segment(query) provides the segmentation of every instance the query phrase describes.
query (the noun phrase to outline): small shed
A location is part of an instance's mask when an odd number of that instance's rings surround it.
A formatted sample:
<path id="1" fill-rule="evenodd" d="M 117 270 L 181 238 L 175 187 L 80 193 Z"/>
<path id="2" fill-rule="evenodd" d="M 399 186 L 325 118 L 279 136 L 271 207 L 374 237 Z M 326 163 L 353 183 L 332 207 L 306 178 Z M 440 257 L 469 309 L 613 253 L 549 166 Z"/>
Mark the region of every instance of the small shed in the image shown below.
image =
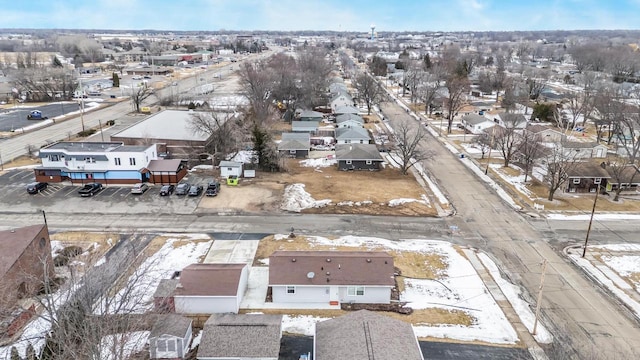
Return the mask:
<path id="1" fill-rule="evenodd" d="M 159 316 L 153 326 L 149 336 L 149 351 L 151 359 L 184 359 L 189 351 L 189 346 L 192 339 L 192 320 L 176 314 L 165 314 Z"/>
<path id="2" fill-rule="evenodd" d="M 221 177 L 226 178 L 232 176 L 241 177 L 243 170 L 243 162 L 225 161 L 221 161 L 219 165 Z"/>

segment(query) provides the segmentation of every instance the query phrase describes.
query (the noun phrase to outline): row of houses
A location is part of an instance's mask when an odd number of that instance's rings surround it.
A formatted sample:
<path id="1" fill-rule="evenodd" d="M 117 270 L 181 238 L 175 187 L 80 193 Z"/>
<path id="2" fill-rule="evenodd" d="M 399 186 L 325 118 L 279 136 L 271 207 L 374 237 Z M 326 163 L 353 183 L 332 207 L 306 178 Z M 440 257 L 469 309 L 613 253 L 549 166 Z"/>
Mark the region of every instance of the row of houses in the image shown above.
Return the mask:
<path id="1" fill-rule="evenodd" d="M 362 310 L 319 322 L 315 325 L 312 352 L 314 360 L 359 359 L 370 359 L 374 353 L 376 358 L 402 360 L 423 360 L 424 358 L 411 324 L 390 317 L 366 310 Z M 282 334 L 282 315 L 264 314 L 213 314 L 205 323 L 201 333 L 196 358 L 200 360 L 227 360 L 232 359 L 255 360 L 279 360 Z M 193 339 L 192 320 L 175 314 L 160 315 L 149 334 L 149 353 L 151 359 L 184 359 L 188 353 Z"/>
<path id="2" fill-rule="evenodd" d="M 273 303 L 296 303 L 301 304 L 320 303 L 338 305 L 345 303 L 389 304 L 391 300 L 391 290 L 395 287 L 394 266 L 393 257 L 386 252 L 362 252 L 352 251 L 346 252 L 324 251 L 276 251 L 269 257 L 269 285 Z M 202 263 L 187 266 L 171 279 L 163 279 L 159 284 L 154 294 L 154 305 L 157 311 L 186 314 L 238 313 L 248 283 L 249 269 L 248 264 L 222 263 Z"/>

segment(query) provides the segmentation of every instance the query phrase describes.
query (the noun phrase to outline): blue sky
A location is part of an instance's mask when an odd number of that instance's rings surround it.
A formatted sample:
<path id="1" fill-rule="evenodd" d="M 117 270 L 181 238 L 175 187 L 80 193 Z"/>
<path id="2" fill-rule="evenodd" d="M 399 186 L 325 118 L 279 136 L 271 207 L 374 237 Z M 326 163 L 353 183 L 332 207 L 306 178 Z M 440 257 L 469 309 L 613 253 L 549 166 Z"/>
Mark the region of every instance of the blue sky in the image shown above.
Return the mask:
<path id="1" fill-rule="evenodd" d="M 0 27 L 9 28 L 139 29 L 180 30 L 332 30 L 367 31 L 372 23 L 380 31 L 476 31 L 606 29 L 639 29 L 640 0 L 278 0 L 1 0 Z"/>

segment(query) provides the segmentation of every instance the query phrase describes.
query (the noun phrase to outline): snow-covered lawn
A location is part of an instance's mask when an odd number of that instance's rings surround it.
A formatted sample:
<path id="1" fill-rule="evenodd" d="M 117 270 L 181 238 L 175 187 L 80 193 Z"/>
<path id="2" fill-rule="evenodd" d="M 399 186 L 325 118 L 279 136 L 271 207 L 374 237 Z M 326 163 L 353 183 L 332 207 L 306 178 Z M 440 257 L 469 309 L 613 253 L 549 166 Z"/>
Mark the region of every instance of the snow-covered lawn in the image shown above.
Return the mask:
<path id="1" fill-rule="evenodd" d="M 469 261 L 459 253 L 457 248 L 448 242 L 424 240 L 408 240 L 394 241 L 380 238 L 347 236 L 334 239 L 320 237 L 309 237 L 308 239 L 312 245 L 320 245 L 340 247 L 368 248 L 378 250 L 435 254 L 447 265 L 437 280 L 406 278 L 404 291 L 400 294 L 400 300 L 408 302 L 408 306 L 417 310 L 433 308 L 463 312 L 473 319 L 473 323 L 469 326 L 449 324 L 435 325 L 417 323 L 413 325 L 417 336 L 446 338 L 467 341 L 481 341 L 499 344 L 513 344 L 519 341 L 517 334 Z M 285 316 L 283 322 L 283 330 L 288 332 L 312 335 L 315 323 L 326 319 L 312 316 Z M 287 235 L 277 235 L 274 239 L 286 239 Z"/>
<path id="2" fill-rule="evenodd" d="M 100 353 L 100 360 L 110 360 L 127 359 L 132 355 L 138 352 L 142 351 L 147 342 L 150 332 L 148 331 L 135 331 L 137 332 L 119 333 L 103 337 L 100 346 L 101 346 Z"/>
<path id="3" fill-rule="evenodd" d="M 538 197 L 526 187 L 525 176 L 522 169 L 512 164 L 508 167 L 517 171 L 518 171 L 519 175 L 515 176 L 510 175 L 503 171 L 502 172 L 503 166 L 500 164 L 490 164 L 490 168 L 502 178 L 505 182 L 509 183 L 514 186 L 517 190 L 526 196 L 531 200 L 534 200 Z M 531 179 L 531 176 L 527 176 L 527 180 Z"/>
<path id="4" fill-rule="evenodd" d="M 115 299 L 107 299 L 111 305 L 97 304 L 96 312 L 103 313 L 106 309 L 108 313 L 115 312 L 114 306 L 121 306 L 120 313 L 145 313 L 152 305 L 152 296 L 157 286 L 162 279 L 170 278 L 174 271 L 181 270 L 188 265 L 199 262 L 199 258 L 207 254 L 212 242 L 207 234 L 189 234 L 185 242 L 186 234 L 179 237 L 172 233 L 163 246 L 154 254 L 145 260 L 128 279 L 128 284 L 115 295 Z"/>
<path id="5" fill-rule="evenodd" d="M 586 257 L 582 259 L 582 248 L 578 248 L 569 250 L 568 255 L 571 260 L 594 278 L 602 285 L 609 289 L 617 298 L 633 311 L 636 317 L 640 320 L 640 244 L 612 244 L 608 245 L 593 245 L 588 248 Z"/>

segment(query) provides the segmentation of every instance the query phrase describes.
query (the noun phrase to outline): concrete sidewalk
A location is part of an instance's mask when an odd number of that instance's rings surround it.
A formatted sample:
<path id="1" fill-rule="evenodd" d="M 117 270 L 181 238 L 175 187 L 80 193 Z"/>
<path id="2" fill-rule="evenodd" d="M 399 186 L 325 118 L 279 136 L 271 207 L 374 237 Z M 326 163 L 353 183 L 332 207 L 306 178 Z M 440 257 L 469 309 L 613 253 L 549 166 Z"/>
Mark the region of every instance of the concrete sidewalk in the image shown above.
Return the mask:
<path id="1" fill-rule="evenodd" d="M 252 266 L 256 252 L 259 244 L 259 240 L 214 240 L 213 244 L 202 263 L 246 263 Z"/>

